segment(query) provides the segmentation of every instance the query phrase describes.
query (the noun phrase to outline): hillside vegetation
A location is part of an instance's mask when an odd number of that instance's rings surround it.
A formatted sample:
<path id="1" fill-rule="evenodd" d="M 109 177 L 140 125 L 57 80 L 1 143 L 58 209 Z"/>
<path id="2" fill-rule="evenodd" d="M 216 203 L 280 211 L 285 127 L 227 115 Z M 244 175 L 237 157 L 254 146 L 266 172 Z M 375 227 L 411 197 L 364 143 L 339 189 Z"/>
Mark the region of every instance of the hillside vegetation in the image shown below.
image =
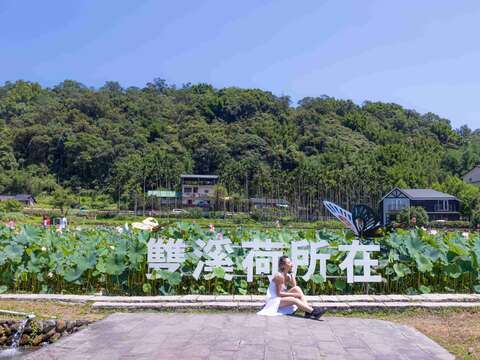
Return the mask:
<path id="1" fill-rule="evenodd" d="M 288 97 L 280 97 L 258 89 L 225 88 L 217 89 L 207 84 L 187 85 L 177 88 L 157 79 L 142 88 L 133 87 L 123 88 L 116 82 L 108 82 L 99 89 L 90 88 L 69 79 L 49 89 L 26 81 L 7 82 L 0 89 L 0 193 L 31 193 L 35 195 L 62 187 L 67 190 L 106 195 L 125 208 L 132 200 L 132 194 L 139 198 L 149 189 L 178 189 L 180 173 L 218 174 L 228 194 L 238 197 L 256 196 L 285 197 L 299 206 L 318 207 L 321 199 L 328 198 L 348 206 L 355 202 L 375 204 L 383 193 L 396 185 L 404 187 L 434 187 L 458 192 L 466 191 L 456 178 L 480 162 L 480 130 L 470 130 L 467 126 L 454 130 L 449 121 L 432 113 L 422 114 L 391 103 L 366 102 L 361 105 L 327 96 L 303 98 L 295 108 Z M 473 202 L 467 212 L 471 212 L 478 204 L 477 193 Z"/>

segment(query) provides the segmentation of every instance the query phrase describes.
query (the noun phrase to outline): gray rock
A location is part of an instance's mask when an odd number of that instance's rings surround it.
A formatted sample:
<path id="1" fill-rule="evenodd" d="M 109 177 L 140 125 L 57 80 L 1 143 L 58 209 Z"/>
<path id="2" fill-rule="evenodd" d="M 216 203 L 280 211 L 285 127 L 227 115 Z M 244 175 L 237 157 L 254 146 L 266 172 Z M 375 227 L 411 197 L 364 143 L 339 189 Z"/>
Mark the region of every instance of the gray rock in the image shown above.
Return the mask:
<path id="1" fill-rule="evenodd" d="M 31 334 L 32 332 L 32 330 L 31 323 L 28 323 L 25 327 L 23 333 L 26 334 Z"/>
<path id="2" fill-rule="evenodd" d="M 2 346 L 6 344 L 8 340 L 8 337 L 4 336 L 1 336 L 0 339 L 0 346 Z"/>
<path id="3" fill-rule="evenodd" d="M 25 334 L 23 334 L 20 340 L 19 345 L 22 346 L 26 345 L 30 342 L 30 338 L 29 335 Z"/>
<path id="4" fill-rule="evenodd" d="M 45 334 L 39 334 L 41 335 L 37 335 L 34 339 L 33 337 L 32 344 L 34 346 L 38 346 L 43 342 L 44 342 L 46 337 Z"/>
<path id="5" fill-rule="evenodd" d="M 75 326 L 77 327 L 81 327 L 85 325 L 88 325 L 90 322 L 86 320 L 76 320 L 75 322 Z"/>
<path id="6" fill-rule="evenodd" d="M 61 335 L 60 333 L 56 333 L 48 340 L 53 343 L 57 341 L 59 338 L 60 340 Z"/>
<path id="7" fill-rule="evenodd" d="M 46 334 L 45 332 L 45 337 L 48 338 L 50 338 L 56 334 L 56 331 L 54 327 L 53 329 L 49 330 Z"/>
<path id="8" fill-rule="evenodd" d="M 61 333 L 62 332 L 66 329 L 67 325 L 66 326 L 66 321 L 64 320 L 58 320 L 56 323 L 56 328 L 57 332 Z"/>
<path id="9" fill-rule="evenodd" d="M 46 333 L 50 331 L 52 329 L 56 327 L 56 322 L 53 320 L 47 320 L 43 321 L 43 328 L 42 332 Z"/>
<path id="10" fill-rule="evenodd" d="M 76 322 L 75 321 L 71 321 L 69 320 L 67 321 L 66 322 L 66 327 L 67 331 L 71 331 L 75 326 Z"/>

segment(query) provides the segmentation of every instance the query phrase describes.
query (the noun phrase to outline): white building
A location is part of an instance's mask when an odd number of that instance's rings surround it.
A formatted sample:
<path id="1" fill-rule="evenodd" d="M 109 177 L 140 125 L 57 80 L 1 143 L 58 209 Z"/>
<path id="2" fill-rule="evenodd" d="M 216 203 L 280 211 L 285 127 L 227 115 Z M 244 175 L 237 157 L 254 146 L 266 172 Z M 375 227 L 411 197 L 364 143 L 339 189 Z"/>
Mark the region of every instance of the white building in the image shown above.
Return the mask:
<path id="1" fill-rule="evenodd" d="M 186 205 L 204 207 L 208 207 L 214 199 L 215 193 L 215 187 L 218 182 L 218 176 L 214 175 L 181 175 L 182 195 L 182 204 Z"/>
<path id="2" fill-rule="evenodd" d="M 463 180 L 467 183 L 478 185 L 480 185 L 480 165 L 478 165 L 475 167 L 463 176 Z"/>

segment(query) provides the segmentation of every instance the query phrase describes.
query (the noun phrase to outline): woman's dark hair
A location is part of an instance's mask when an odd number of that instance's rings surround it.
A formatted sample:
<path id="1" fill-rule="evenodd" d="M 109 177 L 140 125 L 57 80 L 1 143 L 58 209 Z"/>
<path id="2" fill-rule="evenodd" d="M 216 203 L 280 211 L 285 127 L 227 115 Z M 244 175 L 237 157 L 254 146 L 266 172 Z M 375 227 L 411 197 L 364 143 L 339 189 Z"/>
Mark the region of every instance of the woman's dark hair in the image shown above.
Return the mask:
<path id="1" fill-rule="evenodd" d="M 284 255 L 280 257 L 278 263 L 278 269 L 279 267 L 280 271 L 282 271 L 287 259 L 289 258 L 288 256 Z"/>

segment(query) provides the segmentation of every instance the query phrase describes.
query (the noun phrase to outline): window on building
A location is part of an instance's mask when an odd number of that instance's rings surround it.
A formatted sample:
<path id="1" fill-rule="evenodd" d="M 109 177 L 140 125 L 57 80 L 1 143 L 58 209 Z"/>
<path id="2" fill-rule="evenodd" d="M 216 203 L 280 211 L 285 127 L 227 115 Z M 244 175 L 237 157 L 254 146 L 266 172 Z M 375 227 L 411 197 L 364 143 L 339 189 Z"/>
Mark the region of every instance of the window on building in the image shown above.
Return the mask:
<path id="1" fill-rule="evenodd" d="M 409 200 L 405 198 L 386 198 L 384 201 L 386 210 L 391 211 L 398 211 L 404 208 L 409 206 Z"/>
<path id="2" fill-rule="evenodd" d="M 437 203 L 436 211 L 448 211 L 449 209 L 449 207 L 448 200 L 438 200 Z"/>
<path id="3" fill-rule="evenodd" d="M 188 187 L 185 187 L 184 189 L 184 193 L 191 193 L 192 192 L 192 188 Z"/>

